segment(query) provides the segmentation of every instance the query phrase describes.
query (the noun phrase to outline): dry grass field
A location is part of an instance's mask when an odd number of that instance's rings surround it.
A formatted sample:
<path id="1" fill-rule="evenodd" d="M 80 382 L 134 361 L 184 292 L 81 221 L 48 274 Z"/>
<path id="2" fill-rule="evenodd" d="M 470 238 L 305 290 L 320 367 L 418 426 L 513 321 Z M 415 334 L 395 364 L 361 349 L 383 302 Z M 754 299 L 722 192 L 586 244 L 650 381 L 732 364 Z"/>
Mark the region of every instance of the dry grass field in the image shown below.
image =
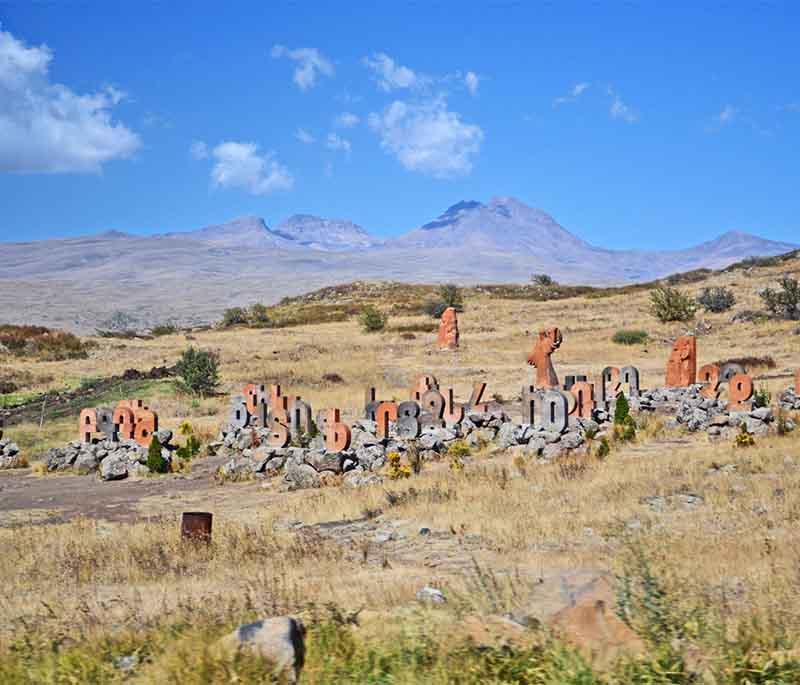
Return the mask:
<path id="1" fill-rule="evenodd" d="M 36 468 L 0 475 L 0 683 L 233 683 L 270 682 L 263 663 L 216 653 L 214 639 L 247 618 L 294 612 L 310 625 L 308 662 L 302 683 L 788 683 L 800 682 L 800 433 L 760 438 L 748 449 L 667 428 L 660 419 L 643 420 L 635 443 L 617 446 L 605 460 L 589 456 L 539 466 L 490 449 L 477 452 L 461 472 L 437 462 L 410 479 L 354 490 L 334 488 L 285 493 L 270 481 L 214 484 L 212 459 L 199 459 L 190 475 L 152 477 L 140 482 L 85 484 L 89 477 L 35 475 Z M 772 358 L 748 369 L 775 399 L 800 365 L 798 321 L 731 322 L 732 312 L 762 308 L 757 292 L 785 273 L 800 274 L 800 260 L 776 266 L 730 271 L 682 287 L 692 293 L 708 285 L 727 285 L 737 294 L 733 311 L 698 315 L 692 324 L 659 324 L 649 312 L 647 290 L 540 302 L 470 292 L 459 320 L 462 344 L 458 352 L 436 352 L 429 317 L 395 315 L 385 333 L 363 334 L 355 320 L 283 328 L 210 330 L 144 340 L 96 339 L 87 358 L 54 362 L 0 358 L 4 375 L 18 380 L 24 394 L 80 385 L 88 379 L 173 363 L 188 345 L 216 351 L 221 358 L 222 396 L 197 400 L 176 392 L 171 381 L 151 381 L 138 387 L 168 428 L 188 418 L 204 440 L 212 439 L 224 420 L 228 397 L 250 381 L 276 382 L 320 408 L 339 406 L 346 420 L 360 416 L 365 386 L 376 386 L 383 397 L 404 397 L 413 378 L 426 371 L 465 399 L 474 380 L 486 380 L 488 394 L 512 403 L 532 377 L 524 362 L 537 330 L 557 324 L 565 340 L 553 359 L 559 374 L 598 375 L 605 365 L 637 365 L 645 388 L 661 386 L 672 340 L 689 329 L 698 332 L 698 364 L 741 357 Z M 75 416 L 51 420 L 44 405 L 43 420 L 8 426 L 5 435 L 21 444 L 32 463 L 44 449 L 74 438 Z M 179 513 L 190 509 L 214 512 L 214 544 L 202 549 L 182 545 L 177 528 Z M 645 330 L 650 342 L 625 347 L 610 340 L 620 328 Z M 423 586 L 439 587 L 449 599 L 445 605 L 421 606 L 414 597 Z M 86 496 L 85 514 L 74 502 L 62 510 L 54 483 Z M 105 508 L 92 507 L 91 498 L 116 489 L 122 499 Z M 30 497 L 4 506 L 4 495 L 22 483 Z M 139 661 L 131 671 L 119 667 L 114 660 L 133 653 Z"/>

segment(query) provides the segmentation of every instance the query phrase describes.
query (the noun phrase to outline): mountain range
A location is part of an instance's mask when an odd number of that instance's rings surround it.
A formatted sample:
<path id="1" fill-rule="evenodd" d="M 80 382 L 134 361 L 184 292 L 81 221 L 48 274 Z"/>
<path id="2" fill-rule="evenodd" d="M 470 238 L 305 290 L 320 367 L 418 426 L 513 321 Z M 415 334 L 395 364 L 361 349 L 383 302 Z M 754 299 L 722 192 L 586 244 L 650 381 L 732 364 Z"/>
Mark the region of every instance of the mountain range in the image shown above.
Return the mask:
<path id="1" fill-rule="evenodd" d="M 720 268 L 749 256 L 768 256 L 789 252 L 799 246 L 739 232 L 728 232 L 709 242 L 679 250 L 610 250 L 592 245 L 566 230 L 550 215 L 510 197 L 496 197 L 487 202 L 459 201 L 434 220 L 395 238 L 380 240 L 352 222 L 298 214 L 271 228 L 259 217 L 246 217 L 192 231 L 141 236 L 112 231 L 84 237 L 0 244 L 0 309 L 4 322 L 38 323 L 85 331 L 102 324 L 114 312 L 123 311 L 142 326 L 170 319 L 183 324 L 199 324 L 217 319 L 225 307 L 271 301 L 324 286 L 357 280 L 479 283 L 527 281 L 533 273 L 546 273 L 562 283 L 615 284 L 656 279 L 673 273 L 700 268 Z"/>

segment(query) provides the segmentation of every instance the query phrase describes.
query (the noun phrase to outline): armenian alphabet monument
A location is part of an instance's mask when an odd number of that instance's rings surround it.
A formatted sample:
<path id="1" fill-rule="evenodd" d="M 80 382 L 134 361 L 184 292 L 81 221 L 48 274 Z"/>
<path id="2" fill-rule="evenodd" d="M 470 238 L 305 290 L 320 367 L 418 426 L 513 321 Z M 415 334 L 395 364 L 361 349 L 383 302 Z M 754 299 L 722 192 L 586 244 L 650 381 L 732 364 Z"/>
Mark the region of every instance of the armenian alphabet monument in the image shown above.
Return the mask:
<path id="1" fill-rule="evenodd" d="M 226 475 L 256 474 L 264 477 L 283 474 L 289 488 L 313 487 L 333 481 L 356 485 L 373 481 L 391 453 L 437 460 L 458 439 L 473 447 L 492 444 L 544 462 L 572 452 L 586 451 L 590 442 L 610 435 L 617 401 L 623 397 L 633 412 L 660 412 L 690 431 L 706 430 L 711 438 L 727 435 L 743 426 L 749 432 L 764 433 L 774 418 L 770 408 L 753 408 L 754 383 L 743 367 L 735 363 L 702 365 L 698 370 L 697 338 L 683 335 L 675 341 L 666 363 L 663 386 L 643 390 L 639 370 L 633 366 L 607 366 L 593 379 L 587 374 L 566 375 L 562 384 L 552 361 L 565 339 L 558 326 L 540 330 L 526 361 L 533 369 L 533 384 L 523 384 L 515 402 L 484 401 L 488 380 L 475 379 L 468 397 L 459 399 L 431 373 L 419 374 L 409 386 L 406 398 L 384 397 L 377 387 L 365 388 L 362 416 L 348 423 L 340 406 L 316 410 L 300 396 L 289 393 L 278 383 L 250 382 L 231 398 L 226 420 L 210 450 L 231 457 L 222 469 Z M 159 442 L 165 458 L 172 458 L 171 430 L 159 430 L 158 414 L 136 399 L 119 402 L 115 408 L 99 407 L 80 412 L 78 441 L 51 451 L 47 465 L 52 471 L 75 467 L 86 472 L 99 469 L 102 478 L 110 480 L 146 470 L 144 456 L 153 441 Z M 443 351 L 458 351 L 460 343 L 456 310 L 449 306 L 442 315 L 435 347 Z M 781 397 L 781 407 L 800 408 L 800 371 L 792 388 Z"/>

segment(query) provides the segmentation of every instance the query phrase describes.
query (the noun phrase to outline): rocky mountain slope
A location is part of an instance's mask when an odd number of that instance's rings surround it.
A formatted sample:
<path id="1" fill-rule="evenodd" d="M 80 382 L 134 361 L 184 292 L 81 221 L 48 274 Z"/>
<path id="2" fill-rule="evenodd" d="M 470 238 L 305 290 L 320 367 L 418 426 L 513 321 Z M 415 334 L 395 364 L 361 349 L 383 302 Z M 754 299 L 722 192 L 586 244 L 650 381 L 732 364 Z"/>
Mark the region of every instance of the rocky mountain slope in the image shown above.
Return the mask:
<path id="1" fill-rule="evenodd" d="M 421 282 L 499 283 L 527 281 L 532 273 L 546 273 L 563 283 L 612 284 L 649 280 L 677 272 L 704 267 L 719 268 L 749 256 L 769 256 L 790 251 L 797 246 L 741 233 L 726 233 L 715 240 L 681 250 L 654 251 L 610 250 L 593 246 L 564 229 L 552 217 L 513 198 L 494 198 L 486 204 L 467 200 L 452 206 L 438 218 L 393 240 L 379 241 L 354 223 L 296 214 L 272 229 L 259 217 L 246 217 L 194 231 L 144 237 L 111 231 L 92 236 L 31 242 L 0 243 L 0 318 L 5 321 L 36 323 L 90 331 L 117 310 L 133 314 L 144 325 L 169 319 L 188 324 L 217 319 L 224 307 L 271 301 L 324 286 L 364 279 Z"/>

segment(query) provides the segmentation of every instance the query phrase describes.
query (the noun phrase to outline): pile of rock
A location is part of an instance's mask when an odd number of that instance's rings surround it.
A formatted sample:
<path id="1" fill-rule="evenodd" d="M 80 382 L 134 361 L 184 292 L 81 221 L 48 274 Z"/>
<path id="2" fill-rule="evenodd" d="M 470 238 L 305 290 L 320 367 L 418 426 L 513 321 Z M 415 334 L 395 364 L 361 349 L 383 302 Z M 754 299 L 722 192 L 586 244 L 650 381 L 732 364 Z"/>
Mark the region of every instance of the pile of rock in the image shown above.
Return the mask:
<path id="1" fill-rule="evenodd" d="M 21 454 L 17 444 L 7 439 L 0 439 L 0 470 L 5 469 L 21 468 L 27 465 L 27 462 Z"/>
<path id="2" fill-rule="evenodd" d="M 787 411 L 800 411 L 800 397 L 794 388 L 787 388 L 781 395 L 779 399 L 779 405 L 782 410 Z"/>
<path id="3" fill-rule="evenodd" d="M 216 454 L 231 457 L 219 470 L 219 476 L 226 480 L 283 476 L 284 487 L 289 490 L 313 487 L 341 481 L 346 485 L 354 487 L 380 481 L 378 473 L 386 464 L 388 455 L 395 452 L 403 456 L 415 448 L 422 462 L 441 459 L 456 440 L 463 440 L 471 448 L 493 445 L 501 449 L 514 448 L 519 454 L 546 462 L 583 446 L 587 435 L 603 437 L 610 424 L 589 419 L 578 419 L 560 433 L 536 426 L 514 424 L 500 406 L 487 413 L 470 412 L 460 424 L 445 428 L 427 426 L 415 440 L 399 437 L 392 423 L 388 439 L 377 437 L 377 423 L 369 420 L 359 420 L 351 427 L 352 439 L 349 450 L 334 453 L 326 450 L 322 436 L 300 440 L 298 446 L 279 448 L 266 446 L 270 432 L 264 429 L 248 428 L 223 431 L 210 447 Z"/>
<path id="4" fill-rule="evenodd" d="M 88 474 L 97 472 L 102 480 L 118 480 L 133 476 L 141 476 L 150 473 L 147 463 L 148 450 L 133 440 L 113 441 L 109 439 L 90 443 L 74 441 L 63 447 L 52 448 L 43 456 L 48 471 L 71 472 L 79 474 Z M 171 464 L 176 446 L 171 444 L 173 433 L 169 430 L 161 430 L 154 435 L 161 445 L 161 455 Z"/>
<path id="5" fill-rule="evenodd" d="M 748 433 L 755 435 L 766 435 L 775 419 L 773 411 L 770 407 L 759 407 L 745 412 L 729 411 L 725 401 L 704 397 L 700 392 L 702 385 L 694 385 L 680 389 L 682 396 L 675 413 L 675 422 L 692 432 L 706 431 L 711 438 L 721 438 L 732 437 L 744 425 Z M 787 420 L 784 427 L 789 430 L 794 430 L 794 421 Z M 664 392 L 674 393 L 673 388 Z"/>

